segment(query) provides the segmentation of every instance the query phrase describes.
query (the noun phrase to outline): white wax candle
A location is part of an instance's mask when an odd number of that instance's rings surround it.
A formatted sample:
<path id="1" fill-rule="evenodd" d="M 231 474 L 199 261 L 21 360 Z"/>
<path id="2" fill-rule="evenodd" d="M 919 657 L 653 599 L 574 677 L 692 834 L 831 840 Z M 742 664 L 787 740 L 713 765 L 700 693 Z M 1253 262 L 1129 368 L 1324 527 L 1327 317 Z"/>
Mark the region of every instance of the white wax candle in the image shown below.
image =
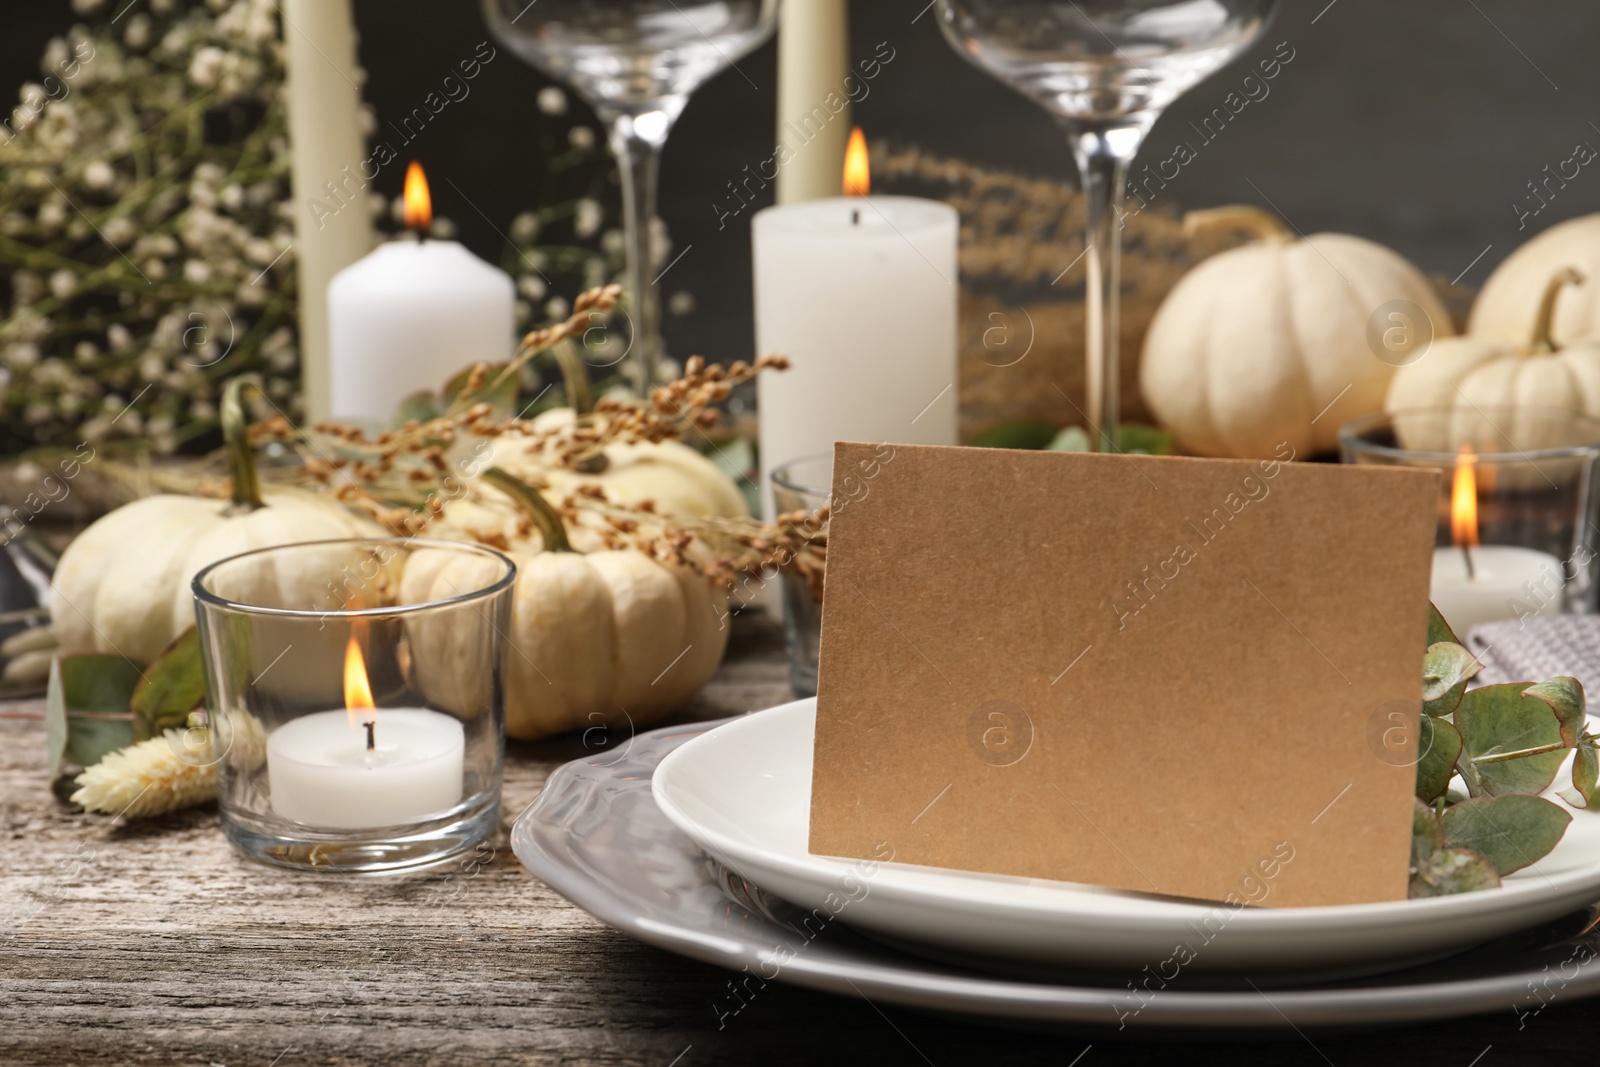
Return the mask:
<path id="1" fill-rule="evenodd" d="M 1530 615 L 1551 615 L 1559 613 L 1563 580 L 1560 560 L 1548 553 L 1515 546 L 1493 545 L 1472 548 L 1473 575 L 1469 577 L 1461 549 L 1437 547 L 1434 553 L 1430 596 L 1435 606 L 1460 638 L 1465 639 L 1469 630 L 1480 623 Z"/>
<path id="2" fill-rule="evenodd" d="M 465 733 L 460 720 L 428 709 L 379 709 L 374 729 L 375 749 L 366 749 L 366 730 L 344 710 L 314 713 L 289 721 L 268 735 L 268 790 L 273 809 L 290 820 L 315 826 L 352 829 L 401 825 L 447 810 L 462 800 Z"/>
<path id="3" fill-rule="evenodd" d="M 457 242 L 403 239 L 385 244 L 339 273 L 328 286 L 330 338 L 331 410 L 334 417 L 388 423 L 400 401 L 421 390 L 438 391 L 452 374 L 476 362 L 504 362 L 511 355 L 514 336 L 514 285 L 505 273 L 479 259 Z"/>
<path id="4" fill-rule="evenodd" d="M 805 0 L 801 3 L 784 3 L 779 10 L 778 46 L 777 141 L 792 153 L 777 171 L 775 196 L 779 205 L 840 196 L 846 144 L 851 125 L 847 77 L 848 13 L 847 0 Z"/>
<path id="5" fill-rule="evenodd" d="M 327 183 L 343 183 L 366 156 L 361 118 L 360 72 L 356 60 L 356 41 L 350 0 L 285 0 L 281 7 L 287 74 L 286 96 L 290 133 L 295 236 L 293 256 L 299 271 L 299 344 L 302 362 L 303 402 L 308 420 L 319 421 L 330 417 L 327 285 L 336 273 L 368 253 L 374 244 L 370 215 L 359 194 L 349 210 L 317 210 L 316 205 L 328 206 Z"/>
<path id="6" fill-rule="evenodd" d="M 946 445 L 957 444 L 958 385 L 956 347 L 958 215 L 950 206 L 930 200 L 904 197 L 830 198 L 766 209 L 754 216 L 753 229 L 757 352 L 786 354 L 794 363 L 789 371 L 760 375 L 758 389 L 764 508 L 771 513 L 768 471 L 798 458 L 831 451 L 836 440 Z"/>

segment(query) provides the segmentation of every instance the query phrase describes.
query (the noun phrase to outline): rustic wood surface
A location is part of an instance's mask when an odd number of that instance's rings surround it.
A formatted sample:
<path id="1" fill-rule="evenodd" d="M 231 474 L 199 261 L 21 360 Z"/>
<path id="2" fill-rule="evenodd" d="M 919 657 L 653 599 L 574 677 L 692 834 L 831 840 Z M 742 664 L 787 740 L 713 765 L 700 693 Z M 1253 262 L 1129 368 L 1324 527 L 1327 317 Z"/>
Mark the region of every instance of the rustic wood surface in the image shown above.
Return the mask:
<path id="1" fill-rule="evenodd" d="M 628 1064 L 686 1067 L 717 1063 L 1046 1064 L 1085 1067 L 1115 1063 L 1360 1064 L 1378 1061 L 1477 1067 L 1530 1063 L 1539 1054 L 1588 1059 L 1600 1017 L 1600 1002 L 1554 1005 L 1520 1025 L 1511 1011 L 1430 1027 L 1357 1036 L 1316 1036 L 1253 1044 L 1136 1044 L 1096 1034 L 1027 1034 L 984 1027 L 772 983 L 720 1029 L 713 1007 L 725 994 L 726 973 L 631 941 L 561 898 L 522 868 L 508 849 L 506 831 L 557 764 L 582 754 L 573 741 L 512 746 L 506 769 L 504 826 L 481 860 L 410 876 L 367 879 L 287 873 L 245 861 L 224 843 L 213 806 L 145 823 L 78 814 L 52 797 L 41 771 L 44 735 L 36 704 L 0 706 L 0 1064 L 221 1064 L 231 1067 L 313 1064 Z M 780 635 L 772 625 L 745 626 L 717 680 L 682 717 L 705 720 L 769 705 L 787 698 Z"/>

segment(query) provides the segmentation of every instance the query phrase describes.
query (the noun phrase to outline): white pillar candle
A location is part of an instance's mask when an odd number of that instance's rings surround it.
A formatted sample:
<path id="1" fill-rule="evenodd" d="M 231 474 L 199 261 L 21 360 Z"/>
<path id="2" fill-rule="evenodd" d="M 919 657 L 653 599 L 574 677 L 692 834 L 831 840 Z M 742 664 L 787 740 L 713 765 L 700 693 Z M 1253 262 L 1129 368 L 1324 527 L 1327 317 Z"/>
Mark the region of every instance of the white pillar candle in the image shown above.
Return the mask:
<path id="1" fill-rule="evenodd" d="M 1458 637 L 1465 639 L 1470 628 L 1481 623 L 1530 615 L 1555 615 L 1561 611 L 1562 565 L 1553 554 L 1516 546 L 1492 545 L 1471 548 L 1473 571 L 1470 577 L 1460 547 L 1434 549 L 1430 596 L 1436 607 Z"/>
<path id="2" fill-rule="evenodd" d="M 846 142 L 851 123 L 847 89 L 848 0 L 805 0 L 781 4 L 779 15 L 778 48 L 777 141 L 792 153 L 777 172 L 776 203 L 786 204 L 839 195 Z"/>
<path id="3" fill-rule="evenodd" d="M 458 242 L 403 239 L 386 244 L 336 275 L 328 289 L 331 345 L 331 414 L 336 418 L 388 423 L 402 399 L 422 390 L 438 391 L 452 374 L 476 362 L 504 362 L 511 356 L 514 337 L 514 285 L 506 274 L 473 255 Z"/>
<path id="4" fill-rule="evenodd" d="M 950 206 L 923 198 L 876 197 L 828 199 L 764 209 L 753 220 L 757 352 L 785 354 L 794 362 L 790 370 L 758 377 L 762 498 L 768 515 L 772 508 L 767 478 L 771 469 L 807 455 L 830 452 L 836 440 L 948 445 L 957 443 L 958 386 L 956 348 L 958 216 Z"/>
<path id="5" fill-rule="evenodd" d="M 319 712 L 297 718 L 274 730 L 267 739 L 268 791 L 272 807 L 287 819 L 314 826 L 348 829 L 374 828 L 406 824 L 448 810 L 462 799 L 464 763 L 464 728 L 458 719 L 427 709 L 383 709 L 379 710 L 373 730 L 374 749 L 368 750 L 366 729 L 345 710 Z"/>
<path id="6" fill-rule="evenodd" d="M 361 78 L 356 60 L 356 41 L 350 0 L 285 0 L 281 8 L 287 71 L 286 95 L 292 157 L 291 175 L 294 197 L 295 247 L 293 256 L 298 265 L 299 318 L 304 412 L 311 422 L 329 417 L 328 325 L 327 286 L 334 274 L 371 250 L 374 236 L 366 203 L 361 198 L 333 213 L 313 207 L 325 200 L 327 183 L 344 184 L 348 168 L 358 168 L 366 155 L 361 125 Z"/>

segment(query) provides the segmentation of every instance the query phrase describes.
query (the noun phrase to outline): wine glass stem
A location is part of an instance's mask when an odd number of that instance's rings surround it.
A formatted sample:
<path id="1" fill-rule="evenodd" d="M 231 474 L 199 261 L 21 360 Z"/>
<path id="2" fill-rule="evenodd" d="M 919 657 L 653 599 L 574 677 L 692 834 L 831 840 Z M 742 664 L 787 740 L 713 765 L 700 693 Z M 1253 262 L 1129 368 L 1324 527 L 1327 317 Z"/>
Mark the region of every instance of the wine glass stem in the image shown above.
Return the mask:
<path id="1" fill-rule="evenodd" d="M 1120 358 L 1119 315 L 1120 289 L 1120 220 L 1127 169 L 1144 135 L 1138 127 L 1073 125 L 1068 132 L 1081 175 L 1087 215 L 1086 256 L 1087 260 L 1085 378 L 1086 412 L 1091 450 L 1098 452 L 1118 451 L 1118 424 L 1120 404 Z"/>
<path id="2" fill-rule="evenodd" d="M 611 118 L 610 143 L 620 171 L 626 250 L 626 286 L 632 325 L 632 337 L 628 366 L 624 369 L 636 394 L 647 399 L 654 385 L 662 348 L 659 293 L 652 277 L 651 224 L 656 214 L 659 165 L 661 143 L 639 136 L 633 117 L 622 115 Z"/>

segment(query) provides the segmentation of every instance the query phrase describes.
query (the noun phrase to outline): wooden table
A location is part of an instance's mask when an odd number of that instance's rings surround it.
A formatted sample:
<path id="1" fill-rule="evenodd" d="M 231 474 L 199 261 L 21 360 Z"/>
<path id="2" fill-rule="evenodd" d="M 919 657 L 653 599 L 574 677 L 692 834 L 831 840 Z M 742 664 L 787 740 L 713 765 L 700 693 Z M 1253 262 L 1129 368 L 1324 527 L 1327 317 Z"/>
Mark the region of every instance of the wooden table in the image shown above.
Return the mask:
<path id="1" fill-rule="evenodd" d="M 0 1064 L 259 1064 L 630 1064 L 688 1067 L 710 1064 L 1078 1064 L 1193 1062 L 1340 1065 L 1385 1061 L 1464 1067 L 1527 1063 L 1537 1053 L 1590 1059 L 1600 1031 L 1600 1001 L 1549 1007 L 1520 1030 L 1511 1010 L 1458 1023 L 1374 1035 L 1285 1040 L 1257 1045 L 1139 1045 L 1096 1035 L 1034 1035 L 972 1026 L 879 1004 L 772 983 L 720 1029 L 713 1006 L 726 996 L 727 973 L 631 941 L 564 900 L 523 869 L 507 847 L 507 830 L 557 764 L 581 755 L 572 741 L 512 745 L 506 766 L 503 827 L 482 860 L 428 873 L 376 879 L 295 874 L 247 862 L 225 844 L 213 806 L 146 822 L 120 822 L 70 811 L 52 796 L 42 773 L 44 730 L 37 704 L 0 707 L 0 795 L 4 822 L 0 858 Z M 703 720 L 766 706 L 787 698 L 780 632 L 768 624 L 741 630 L 720 676 L 682 717 Z"/>

